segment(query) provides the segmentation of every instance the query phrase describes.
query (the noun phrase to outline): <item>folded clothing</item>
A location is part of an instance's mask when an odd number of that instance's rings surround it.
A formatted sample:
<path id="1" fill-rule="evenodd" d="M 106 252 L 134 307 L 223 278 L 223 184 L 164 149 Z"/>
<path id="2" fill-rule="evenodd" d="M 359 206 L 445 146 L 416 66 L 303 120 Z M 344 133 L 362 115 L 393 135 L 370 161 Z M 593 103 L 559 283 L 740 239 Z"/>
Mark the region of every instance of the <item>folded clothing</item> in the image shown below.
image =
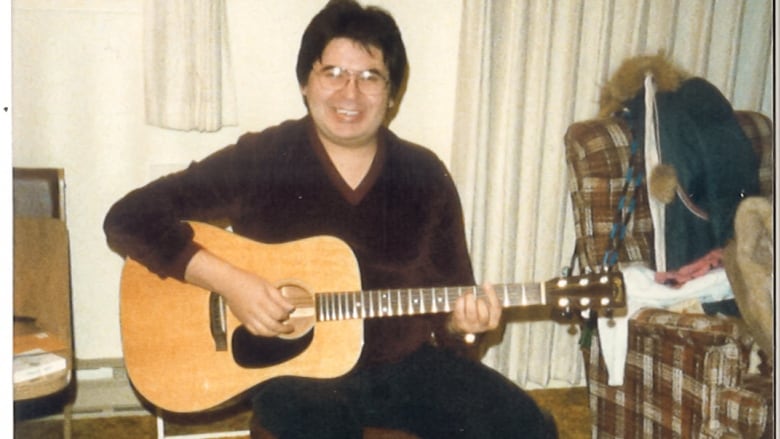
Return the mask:
<path id="1" fill-rule="evenodd" d="M 609 376 L 608 385 L 621 386 L 623 382 L 628 341 L 628 321 L 636 312 L 645 307 L 660 308 L 667 308 L 696 299 L 702 303 L 710 303 L 734 298 L 724 268 L 716 268 L 677 287 L 673 287 L 655 282 L 655 271 L 643 266 L 633 265 L 622 269 L 626 292 L 626 304 L 627 312 L 625 317 L 598 318 L 599 339 L 602 353 Z"/>

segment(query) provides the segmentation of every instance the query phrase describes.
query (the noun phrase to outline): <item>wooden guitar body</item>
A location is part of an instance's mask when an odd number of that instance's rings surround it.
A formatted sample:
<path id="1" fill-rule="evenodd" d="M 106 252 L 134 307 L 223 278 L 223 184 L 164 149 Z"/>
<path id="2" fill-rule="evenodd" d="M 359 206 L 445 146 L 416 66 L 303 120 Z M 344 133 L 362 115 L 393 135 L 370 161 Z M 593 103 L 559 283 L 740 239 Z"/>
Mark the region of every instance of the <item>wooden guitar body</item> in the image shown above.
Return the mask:
<path id="1" fill-rule="evenodd" d="M 125 363 L 131 382 L 142 395 L 160 408 L 174 412 L 195 412 L 218 406 L 263 381 L 282 375 L 292 375 L 325 378 L 343 375 L 353 367 L 361 352 L 363 340 L 363 319 L 316 322 L 312 340 L 301 354 L 281 364 L 264 367 L 241 367 L 234 359 L 231 335 L 240 324 L 232 314 L 226 311 L 227 350 L 218 350 L 212 334 L 209 307 L 211 292 L 168 278 L 163 280 L 135 261 L 128 259 L 122 275 L 120 313 Z M 250 240 L 208 225 L 192 223 L 196 240 L 212 252 L 237 265 L 283 284 L 291 284 L 303 287 L 310 292 L 360 290 L 360 276 L 357 262 L 350 248 L 340 240 L 328 237 L 319 237 L 282 244 L 265 244 Z"/>

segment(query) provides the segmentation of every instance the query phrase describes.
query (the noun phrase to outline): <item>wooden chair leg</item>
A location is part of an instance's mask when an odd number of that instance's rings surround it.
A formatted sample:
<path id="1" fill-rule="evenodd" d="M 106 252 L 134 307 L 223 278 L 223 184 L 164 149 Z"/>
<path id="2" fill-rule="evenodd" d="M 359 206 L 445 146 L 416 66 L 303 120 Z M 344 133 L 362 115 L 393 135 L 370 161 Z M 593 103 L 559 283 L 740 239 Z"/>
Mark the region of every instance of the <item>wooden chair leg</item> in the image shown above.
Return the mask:
<path id="1" fill-rule="evenodd" d="M 69 402 L 64 406 L 63 413 L 63 439 L 72 439 L 72 420 L 73 406 L 73 402 Z"/>

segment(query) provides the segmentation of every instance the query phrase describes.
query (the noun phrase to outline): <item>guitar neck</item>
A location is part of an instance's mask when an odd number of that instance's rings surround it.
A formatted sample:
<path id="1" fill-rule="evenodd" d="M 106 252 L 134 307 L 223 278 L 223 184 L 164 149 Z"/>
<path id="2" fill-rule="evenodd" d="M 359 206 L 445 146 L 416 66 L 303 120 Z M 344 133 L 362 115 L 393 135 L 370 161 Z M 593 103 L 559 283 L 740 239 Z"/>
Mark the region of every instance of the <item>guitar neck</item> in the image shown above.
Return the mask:
<path id="1" fill-rule="evenodd" d="M 317 321 L 325 321 L 375 318 L 443 313 L 452 312 L 456 299 L 465 294 L 483 294 L 478 286 L 455 287 L 415 288 L 326 293 L 317 293 L 315 307 Z M 502 284 L 493 286 L 503 307 L 520 307 L 536 305 L 547 305 L 544 284 L 534 283 L 525 284 Z"/>

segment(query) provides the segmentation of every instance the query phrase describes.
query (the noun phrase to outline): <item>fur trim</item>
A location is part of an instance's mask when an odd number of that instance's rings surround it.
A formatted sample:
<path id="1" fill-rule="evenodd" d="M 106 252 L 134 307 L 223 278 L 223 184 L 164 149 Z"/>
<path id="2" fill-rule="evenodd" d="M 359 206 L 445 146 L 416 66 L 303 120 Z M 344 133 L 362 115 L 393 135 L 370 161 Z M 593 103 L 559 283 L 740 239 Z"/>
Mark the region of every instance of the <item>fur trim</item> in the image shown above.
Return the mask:
<path id="1" fill-rule="evenodd" d="M 670 165 L 661 164 L 652 169 L 649 180 L 649 192 L 652 197 L 664 204 L 669 204 L 675 199 L 679 185 L 675 168 Z"/>
<path id="2" fill-rule="evenodd" d="M 644 85 L 645 76 L 648 71 L 653 73 L 657 92 L 664 92 L 673 91 L 679 88 L 681 82 L 691 76 L 672 63 L 662 50 L 657 55 L 647 56 L 639 56 L 625 60 L 602 88 L 599 103 L 599 117 L 609 117 L 622 109 L 625 103 L 635 97 Z"/>
<path id="3" fill-rule="evenodd" d="M 762 349 L 767 355 L 770 362 L 774 359 L 774 345 L 773 340 L 774 326 L 773 311 L 776 305 L 774 297 L 774 211 L 771 199 L 756 196 L 744 199 L 738 206 L 734 221 L 735 235 L 733 240 L 729 242 L 724 252 L 724 260 L 725 270 L 732 287 L 737 304 L 744 321 Z"/>

